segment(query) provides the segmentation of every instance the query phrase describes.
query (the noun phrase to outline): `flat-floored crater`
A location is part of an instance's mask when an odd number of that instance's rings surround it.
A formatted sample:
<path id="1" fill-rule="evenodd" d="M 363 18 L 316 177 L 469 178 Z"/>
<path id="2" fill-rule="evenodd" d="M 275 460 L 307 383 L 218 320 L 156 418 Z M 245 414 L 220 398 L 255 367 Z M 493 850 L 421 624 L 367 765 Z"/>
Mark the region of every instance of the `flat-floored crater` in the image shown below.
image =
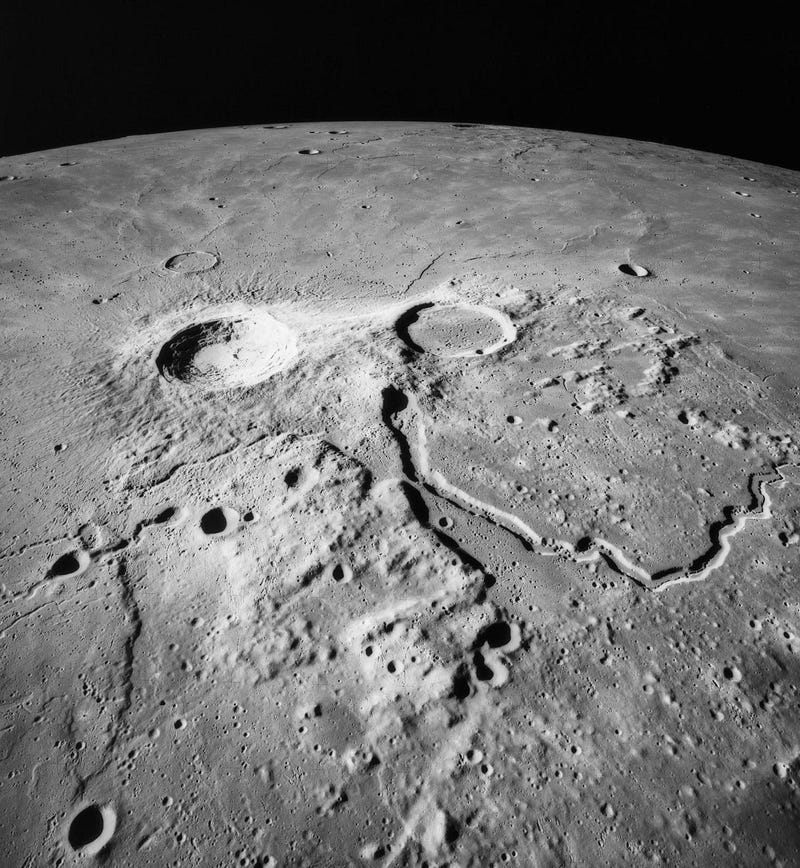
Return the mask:
<path id="1" fill-rule="evenodd" d="M 206 320 L 190 325 L 172 336 L 162 347 L 156 359 L 157 368 L 165 379 L 203 390 L 219 390 L 252 386 L 288 368 L 295 359 L 297 352 L 294 331 L 265 312 L 253 312 L 245 315 Z"/>
<path id="2" fill-rule="evenodd" d="M 209 270 L 215 268 L 219 262 L 219 257 L 213 253 L 202 251 L 190 251 L 177 254 L 169 258 L 164 264 L 164 268 L 170 271 L 182 274 L 190 274 Z"/>
<path id="3" fill-rule="evenodd" d="M 485 355 L 493 353 L 510 343 L 516 338 L 516 329 L 507 315 L 491 307 L 461 303 L 423 305 L 415 309 L 403 318 L 404 324 L 398 323 L 398 331 L 411 348 L 419 352 L 427 352 L 446 358 L 456 358 Z"/>

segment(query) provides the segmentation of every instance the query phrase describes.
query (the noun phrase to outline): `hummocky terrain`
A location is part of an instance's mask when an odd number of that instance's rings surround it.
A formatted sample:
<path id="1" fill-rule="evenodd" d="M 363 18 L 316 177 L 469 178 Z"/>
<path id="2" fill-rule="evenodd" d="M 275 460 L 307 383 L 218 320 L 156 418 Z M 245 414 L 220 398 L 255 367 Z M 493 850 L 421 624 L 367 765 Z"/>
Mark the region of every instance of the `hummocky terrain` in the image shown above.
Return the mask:
<path id="1" fill-rule="evenodd" d="M 2 529 L 0 536 L 0 863 L 10 866 L 462 866 L 791 866 L 800 863 L 800 375 L 800 176 L 786 170 L 648 143 L 488 125 L 348 123 L 257 126 L 139 137 L 0 159 L 0 262 Z"/>

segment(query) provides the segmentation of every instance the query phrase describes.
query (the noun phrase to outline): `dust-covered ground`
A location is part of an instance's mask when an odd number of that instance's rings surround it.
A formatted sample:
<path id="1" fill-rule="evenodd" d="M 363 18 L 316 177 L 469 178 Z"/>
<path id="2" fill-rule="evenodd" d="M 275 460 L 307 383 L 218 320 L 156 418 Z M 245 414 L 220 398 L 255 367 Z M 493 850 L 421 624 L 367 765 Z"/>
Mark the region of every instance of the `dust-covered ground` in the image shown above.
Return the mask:
<path id="1" fill-rule="evenodd" d="M 126 139 L 0 160 L 2 528 L 0 540 L 0 861 L 10 866 L 443 866 L 794 865 L 800 863 L 800 457 L 798 429 L 800 203 L 798 173 L 665 146 L 544 131 L 462 125 L 353 123 L 235 128 Z"/>

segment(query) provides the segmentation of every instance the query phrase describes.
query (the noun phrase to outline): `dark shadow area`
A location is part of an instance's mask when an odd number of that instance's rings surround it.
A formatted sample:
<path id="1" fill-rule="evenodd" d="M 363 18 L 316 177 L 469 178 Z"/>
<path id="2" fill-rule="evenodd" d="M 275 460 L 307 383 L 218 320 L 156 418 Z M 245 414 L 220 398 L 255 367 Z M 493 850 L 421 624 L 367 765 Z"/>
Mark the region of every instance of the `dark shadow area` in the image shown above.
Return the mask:
<path id="1" fill-rule="evenodd" d="M 406 438 L 398 429 L 393 417 L 407 408 L 408 400 L 405 394 L 399 389 L 393 386 L 383 388 L 382 395 L 383 400 L 381 409 L 383 422 L 394 438 L 399 450 L 403 472 L 410 481 L 418 482 L 410 451 Z"/>
<path id="2" fill-rule="evenodd" d="M 236 14 L 188 15 L 183 7 L 151 3 L 117 4 L 96 15 L 90 7 L 51 5 L 44 20 L 36 6 L 11 1 L 4 6 L 4 32 L 8 35 L 0 64 L 5 83 L 0 140 L 0 154 L 13 154 L 139 134 L 252 124 L 266 127 L 301 121 L 322 133 L 357 120 L 447 121 L 455 134 L 473 135 L 472 124 L 497 124 L 572 131 L 657 142 L 798 168 L 800 154 L 788 129 L 799 108 L 800 54 L 793 29 L 768 12 L 743 19 L 694 6 L 690 16 L 667 4 L 642 4 L 622 10 L 604 5 L 535 4 L 529 28 L 515 15 L 492 15 L 483 6 L 452 8 L 449 4 L 405 5 L 349 8 L 321 6 L 247 7 Z"/>
<path id="3" fill-rule="evenodd" d="M 175 507 L 170 506 L 161 511 L 153 520 L 153 523 L 157 524 L 161 524 L 165 523 L 171 519 L 176 513 Z"/>
<path id="4" fill-rule="evenodd" d="M 198 352 L 204 347 L 214 343 L 223 343 L 232 339 L 234 328 L 234 320 L 216 320 L 192 325 L 177 333 L 164 344 L 156 359 L 156 365 L 161 375 L 170 380 L 175 379 L 182 381 L 191 380 L 194 372 L 194 359 Z"/>
<path id="5" fill-rule="evenodd" d="M 225 531 L 228 523 L 223 510 L 219 507 L 214 507 L 202 516 L 200 522 L 200 529 L 207 535 L 214 535 L 219 534 Z"/>
<path id="6" fill-rule="evenodd" d="M 451 692 L 452 697 L 462 701 L 468 698 L 471 693 L 471 683 L 468 666 L 465 664 L 461 664 L 456 671 L 453 678 Z"/>
<path id="7" fill-rule="evenodd" d="M 475 640 L 474 647 L 478 648 L 485 643 L 494 649 L 503 647 L 511 642 L 511 629 L 509 624 L 503 621 L 498 621 L 482 629 Z"/>
<path id="8" fill-rule="evenodd" d="M 651 276 L 651 272 L 642 266 L 633 265 L 628 263 L 619 264 L 619 271 L 627 276 L 642 278 Z"/>
<path id="9" fill-rule="evenodd" d="M 415 306 L 406 311 L 395 323 L 395 330 L 398 336 L 406 345 L 410 349 L 418 353 L 423 353 L 424 349 L 413 340 L 410 335 L 409 328 L 418 321 L 419 314 L 422 310 L 430 308 L 434 306 L 433 302 L 427 302 Z"/>
<path id="10" fill-rule="evenodd" d="M 466 566 L 478 571 L 484 576 L 484 587 L 492 587 L 496 582 L 495 577 L 488 572 L 482 563 L 459 544 L 455 539 L 431 522 L 429 509 L 417 485 L 413 484 L 418 481 L 407 440 L 395 422 L 394 416 L 406 408 L 409 400 L 402 391 L 393 385 L 383 389 L 382 419 L 395 440 L 400 453 L 403 472 L 408 479 L 401 482 L 401 486 L 412 513 L 419 524 L 431 533 Z"/>
<path id="11" fill-rule="evenodd" d="M 102 814 L 97 805 L 90 805 L 78 813 L 70 824 L 68 835 L 68 841 L 73 850 L 80 850 L 97 840 L 103 832 L 104 822 Z"/>
<path id="12" fill-rule="evenodd" d="M 80 567 L 79 561 L 75 553 L 69 552 L 59 557 L 55 562 L 51 568 L 51 574 L 54 576 L 67 576 L 76 573 Z"/>
<path id="13" fill-rule="evenodd" d="M 493 670 L 487 665 L 483 656 L 480 652 L 475 652 L 473 659 L 476 677 L 480 681 L 491 681 L 494 675 Z"/>

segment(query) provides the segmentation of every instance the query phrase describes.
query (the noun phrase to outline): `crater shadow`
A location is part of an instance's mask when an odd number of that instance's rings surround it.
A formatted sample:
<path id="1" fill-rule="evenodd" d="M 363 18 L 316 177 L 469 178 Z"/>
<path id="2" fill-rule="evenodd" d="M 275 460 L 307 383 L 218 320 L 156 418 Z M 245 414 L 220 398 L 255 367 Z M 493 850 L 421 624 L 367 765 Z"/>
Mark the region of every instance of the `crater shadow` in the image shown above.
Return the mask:
<path id="1" fill-rule="evenodd" d="M 395 330 L 397 335 L 406 345 L 410 349 L 420 354 L 425 352 L 423 348 L 412 339 L 409 328 L 418 321 L 420 312 L 434 306 L 434 302 L 426 302 L 414 306 L 410 308 L 401 315 L 395 323 Z"/>

